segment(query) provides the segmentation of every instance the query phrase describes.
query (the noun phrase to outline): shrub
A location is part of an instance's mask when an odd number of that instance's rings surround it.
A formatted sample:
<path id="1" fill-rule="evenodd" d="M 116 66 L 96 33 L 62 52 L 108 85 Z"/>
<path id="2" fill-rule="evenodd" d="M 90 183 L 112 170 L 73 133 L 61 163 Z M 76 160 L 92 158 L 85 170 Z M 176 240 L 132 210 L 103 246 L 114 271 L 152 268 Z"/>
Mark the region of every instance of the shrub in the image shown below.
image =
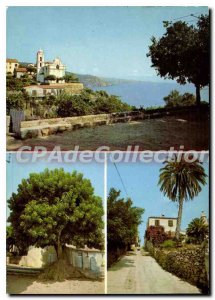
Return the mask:
<path id="1" fill-rule="evenodd" d="M 73 74 L 67 74 L 61 79 L 64 79 L 66 83 L 79 82 L 79 80 L 76 76 L 76 75 L 72 73 Z"/>
<path id="2" fill-rule="evenodd" d="M 186 106 L 195 105 L 196 101 L 196 99 L 194 95 L 189 93 L 185 93 L 182 95 L 176 90 L 172 90 L 169 95 L 163 98 L 166 104 L 166 107 L 171 108 L 171 107 Z"/>
<path id="3" fill-rule="evenodd" d="M 188 226 L 187 230 L 186 231 L 188 237 L 187 242 L 187 243 L 200 244 L 205 240 L 208 234 L 208 226 L 204 221 L 202 218 L 196 218 L 192 220 Z"/>
<path id="4" fill-rule="evenodd" d="M 104 91 L 100 91 L 94 92 L 89 89 L 85 89 L 78 95 L 70 95 L 65 93 L 60 95 L 58 98 L 58 108 L 57 112 L 59 117 L 64 117 L 77 116 L 93 114 L 108 113 L 118 112 L 131 111 L 132 107 L 127 104 L 122 102 L 118 96 L 109 95 Z"/>
<path id="5" fill-rule="evenodd" d="M 56 80 L 56 76 L 54 75 L 49 75 L 45 77 L 45 80 Z"/>
<path id="6" fill-rule="evenodd" d="M 168 235 L 165 232 L 163 227 L 161 226 L 148 226 L 150 227 L 146 230 L 145 237 L 146 239 L 151 241 L 154 244 L 152 245 L 158 246 L 166 240 L 168 239 Z"/>
<path id="7" fill-rule="evenodd" d="M 6 103 L 6 111 L 8 115 L 11 109 L 23 110 L 24 106 L 24 97 L 22 92 L 15 92 L 13 93 L 9 93 L 7 94 Z"/>
<path id="8" fill-rule="evenodd" d="M 165 240 L 160 246 L 162 248 L 174 248 L 176 246 L 176 242 L 172 240 L 168 239 L 169 240 Z"/>

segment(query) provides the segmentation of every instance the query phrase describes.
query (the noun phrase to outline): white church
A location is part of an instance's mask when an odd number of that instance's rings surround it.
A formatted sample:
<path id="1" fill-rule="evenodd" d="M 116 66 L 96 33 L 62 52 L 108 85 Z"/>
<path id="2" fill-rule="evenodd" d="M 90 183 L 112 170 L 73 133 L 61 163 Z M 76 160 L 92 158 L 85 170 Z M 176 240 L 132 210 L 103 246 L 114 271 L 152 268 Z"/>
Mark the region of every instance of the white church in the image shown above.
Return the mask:
<path id="1" fill-rule="evenodd" d="M 57 82 L 59 82 L 63 83 L 64 81 L 62 78 L 65 76 L 65 72 L 66 68 L 63 64 L 59 58 L 55 58 L 52 62 L 45 62 L 44 58 L 44 54 L 43 50 L 39 50 L 37 53 L 36 65 L 37 67 L 37 81 L 42 83 L 45 82 L 48 76 L 53 75 L 56 77 Z"/>

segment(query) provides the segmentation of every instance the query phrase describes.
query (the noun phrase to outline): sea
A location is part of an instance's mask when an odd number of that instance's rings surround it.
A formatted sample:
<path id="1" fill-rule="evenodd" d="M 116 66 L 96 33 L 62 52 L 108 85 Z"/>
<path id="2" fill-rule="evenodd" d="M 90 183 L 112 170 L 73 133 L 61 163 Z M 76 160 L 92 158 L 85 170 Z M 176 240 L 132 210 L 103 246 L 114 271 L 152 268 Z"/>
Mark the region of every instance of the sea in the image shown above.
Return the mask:
<path id="1" fill-rule="evenodd" d="M 192 84 L 181 85 L 175 82 L 139 82 L 141 81 L 135 82 L 124 83 L 103 87 L 93 87 L 92 90 L 105 90 L 109 94 L 116 95 L 120 97 L 122 101 L 135 106 L 138 108 L 143 106 L 144 108 L 154 106 L 164 106 L 165 103 L 163 99 L 166 96 L 173 90 L 178 90 L 182 94 L 187 93 L 185 92 L 191 93 L 195 95 L 195 86 Z M 201 90 L 201 100 L 209 101 L 209 89 L 210 88 L 206 87 Z"/>

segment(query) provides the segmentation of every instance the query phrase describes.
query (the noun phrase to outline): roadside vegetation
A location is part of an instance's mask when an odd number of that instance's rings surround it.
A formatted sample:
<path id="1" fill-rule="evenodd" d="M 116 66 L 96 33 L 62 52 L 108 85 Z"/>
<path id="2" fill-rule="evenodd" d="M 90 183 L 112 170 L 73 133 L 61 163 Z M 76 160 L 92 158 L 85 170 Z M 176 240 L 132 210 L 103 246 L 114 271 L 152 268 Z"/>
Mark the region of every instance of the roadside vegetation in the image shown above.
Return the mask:
<path id="1" fill-rule="evenodd" d="M 38 119 L 46 118 L 67 117 L 95 114 L 119 112 L 130 111 L 136 108 L 121 101 L 120 97 L 112 95 L 110 95 L 104 91 L 96 91 L 86 88 L 79 94 L 75 95 L 70 95 L 66 93 L 63 93 L 58 96 L 48 95 L 41 100 L 31 97 L 25 92 L 24 87 L 31 84 L 35 84 L 35 82 L 29 79 L 23 78 L 18 79 L 11 77 L 7 79 L 7 90 L 6 103 L 7 113 L 8 115 L 11 109 L 24 110 L 27 118 Z M 67 75 L 68 83 L 72 76 Z"/>
<path id="2" fill-rule="evenodd" d="M 206 183 L 206 178 L 207 176 L 201 163 L 197 161 L 195 162 L 185 162 L 183 155 L 181 161 L 177 161 L 174 157 L 172 161 L 166 162 L 164 167 L 160 169 L 159 183 L 161 192 L 172 201 L 178 203 L 178 213 L 176 231 L 175 233 L 165 231 L 163 226 L 150 226 L 145 233 L 145 247 L 161 266 L 162 268 L 195 285 L 201 289 L 204 294 L 208 294 L 208 276 L 209 272 L 208 267 L 209 263 L 208 252 L 208 247 L 209 228 L 208 223 L 205 217 L 195 218 L 189 223 L 185 233 L 181 233 L 181 222 L 182 218 L 184 201 L 192 200 L 198 195 L 202 188 Z"/>
<path id="3" fill-rule="evenodd" d="M 108 268 L 112 264 L 123 254 L 128 250 L 131 250 L 131 246 L 133 245 L 137 246 L 138 242 L 138 227 L 142 221 L 142 215 L 144 212 L 144 208 L 134 207 L 131 199 L 120 198 L 120 192 L 111 187 L 109 194 L 107 202 L 107 226 L 108 230 L 107 234 L 108 248 Z"/>

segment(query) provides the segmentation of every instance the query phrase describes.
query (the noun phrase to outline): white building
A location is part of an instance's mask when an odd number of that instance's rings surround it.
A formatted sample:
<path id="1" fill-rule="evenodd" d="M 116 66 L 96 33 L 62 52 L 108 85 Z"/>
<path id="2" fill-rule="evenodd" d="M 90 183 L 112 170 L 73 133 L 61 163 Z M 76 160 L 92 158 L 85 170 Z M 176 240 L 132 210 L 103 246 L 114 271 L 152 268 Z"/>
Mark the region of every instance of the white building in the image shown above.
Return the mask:
<path id="1" fill-rule="evenodd" d="M 13 59 L 7 58 L 6 61 L 6 73 L 9 73 L 13 75 L 14 73 L 14 71 L 17 67 L 18 69 L 19 64 L 17 59 Z"/>
<path id="2" fill-rule="evenodd" d="M 56 58 L 52 61 L 54 62 L 45 62 L 44 57 L 44 52 L 41 50 L 40 49 L 37 53 L 37 58 L 36 62 L 37 70 L 37 81 L 40 82 L 45 82 L 46 77 L 52 75 L 56 77 L 56 79 L 59 79 L 65 76 L 65 71 L 66 69 L 65 64 L 64 66 L 59 58 Z"/>
<path id="3" fill-rule="evenodd" d="M 200 218 L 201 219 L 202 219 L 205 225 L 209 225 L 209 224 L 208 220 L 204 211 L 202 211 Z"/>
<path id="4" fill-rule="evenodd" d="M 15 68 L 14 73 L 16 78 L 20 78 L 24 75 L 25 75 L 29 74 L 27 73 L 27 69 L 23 67 L 22 68 L 18 67 L 19 68 Z"/>
<path id="5" fill-rule="evenodd" d="M 64 92 L 71 95 L 80 94 L 84 87 L 82 83 L 65 83 L 63 84 L 59 83 L 55 83 L 57 84 L 37 85 L 32 85 L 24 87 L 25 91 L 27 92 L 30 97 L 33 97 L 37 99 L 42 99 L 48 96 L 57 96 Z"/>
<path id="6" fill-rule="evenodd" d="M 148 219 L 147 228 L 149 228 L 151 226 L 161 226 L 163 227 L 165 232 L 169 234 L 174 234 L 176 231 L 177 222 L 177 218 L 167 217 L 163 216 L 153 217 L 149 217 Z"/>

